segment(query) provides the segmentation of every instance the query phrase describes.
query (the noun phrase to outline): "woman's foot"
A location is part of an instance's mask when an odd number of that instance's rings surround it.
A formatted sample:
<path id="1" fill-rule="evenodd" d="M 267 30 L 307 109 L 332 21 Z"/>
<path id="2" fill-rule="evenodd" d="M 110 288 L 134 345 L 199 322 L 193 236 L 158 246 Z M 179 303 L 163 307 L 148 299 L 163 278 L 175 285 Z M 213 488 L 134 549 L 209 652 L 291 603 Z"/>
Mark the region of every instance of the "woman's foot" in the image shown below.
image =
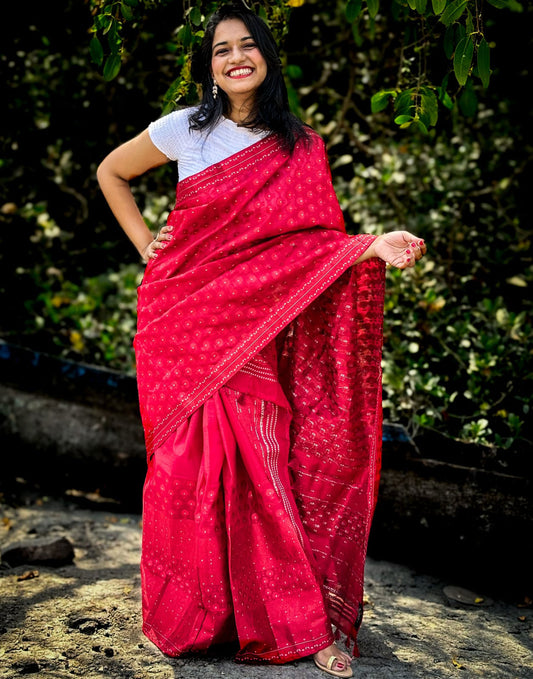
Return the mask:
<path id="1" fill-rule="evenodd" d="M 332 644 L 326 648 L 321 650 L 312 656 L 316 665 L 325 672 L 334 676 L 345 677 L 352 677 L 353 675 L 350 665 L 352 659 L 350 655 L 338 648 L 336 644 Z"/>

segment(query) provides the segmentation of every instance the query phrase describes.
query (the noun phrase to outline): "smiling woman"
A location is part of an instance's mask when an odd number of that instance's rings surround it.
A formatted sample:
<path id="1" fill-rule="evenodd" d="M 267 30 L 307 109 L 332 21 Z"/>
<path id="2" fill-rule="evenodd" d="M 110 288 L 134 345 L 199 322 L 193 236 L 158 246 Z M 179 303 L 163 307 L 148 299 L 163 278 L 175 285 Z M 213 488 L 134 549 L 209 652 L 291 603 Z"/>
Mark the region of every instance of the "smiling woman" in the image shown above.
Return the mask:
<path id="1" fill-rule="evenodd" d="M 277 47 L 268 28 L 260 18 L 236 5 L 226 5 L 216 12 L 208 23 L 200 50 L 193 59 L 192 72 L 194 79 L 202 85 L 202 100 L 200 105 L 189 117 L 191 129 L 211 132 L 223 117 L 258 133 L 262 131 L 275 132 L 282 146 L 292 151 L 297 140 L 307 136 L 306 128 L 300 120 L 290 113 L 286 89 Z"/>
<path id="2" fill-rule="evenodd" d="M 263 82 L 267 74 L 267 65 L 259 49 L 244 23 L 238 19 L 229 19 L 218 24 L 215 31 L 213 53 L 211 65 L 214 87 L 220 87 L 227 95 L 231 105 L 228 117 L 236 123 L 242 123 L 246 121 L 254 106 L 255 92 Z"/>
<path id="3" fill-rule="evenodd" d="M 381 442 L 380 371 L 385 261 L 403 270 L 425 254 L 425 244 L 403 230 L 382 236 L 347 236 L 322 139 L 290 113 L 277 48 L 267 27 L 257 16 L 238 3 L 224 6 L 211 17 L 193 71 L 203 90 L 200 105 L 167 115 L 106 157 L 97 171 L 101 187 L 117 219 L 148 264 L 138 298 L 138 329 L 135 342 L 139 396 L 148 453 L 148 471 L 144 490 L 142 572 L 144 633 L 164 652 L 172 656 L 204 651 L 215 644 L 238 640 L 238 661 L 284 663 L 309 655 L 324 672 L 341 677 L 352 677 L 351 656 L 336 645 L 333 627 L 354 643 L 362 614 L 364 559 L 377 488 Z M 129 179 L 169 160 L 178 161 L 177 205 L 154 241 L 144 223 L 128 186 Z"/>

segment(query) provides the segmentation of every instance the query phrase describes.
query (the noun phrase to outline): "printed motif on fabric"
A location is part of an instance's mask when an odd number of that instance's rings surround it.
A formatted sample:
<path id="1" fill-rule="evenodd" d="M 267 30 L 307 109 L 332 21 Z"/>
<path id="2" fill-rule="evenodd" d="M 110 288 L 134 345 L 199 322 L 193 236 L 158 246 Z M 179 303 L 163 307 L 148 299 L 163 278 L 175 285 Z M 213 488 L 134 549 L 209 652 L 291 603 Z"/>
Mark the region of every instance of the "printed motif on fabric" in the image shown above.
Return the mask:
<path id="1" fill-rule="evenodd" d="M 240 372 L 250 375 L 259 379 L 277 383 L 278 380 L 277 375 L 267 361 L 259 354 L 241 367 Z"/>

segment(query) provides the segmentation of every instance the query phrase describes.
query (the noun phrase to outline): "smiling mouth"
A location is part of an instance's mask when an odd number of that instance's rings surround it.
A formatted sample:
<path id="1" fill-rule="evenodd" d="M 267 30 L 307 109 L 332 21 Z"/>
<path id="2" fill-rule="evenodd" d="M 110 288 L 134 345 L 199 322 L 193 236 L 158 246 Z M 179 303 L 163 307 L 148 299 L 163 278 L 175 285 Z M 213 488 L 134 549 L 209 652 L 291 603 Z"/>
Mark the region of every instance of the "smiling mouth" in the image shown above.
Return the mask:
<path id="1" fill-rule="evenodd" d="M 249 67 L 243 67 L 239 68 L 233 69 L 226 73 L 226 76 L 233 78 L 245 77 L 250 75 L 253 73 L 253 69 Z"/>

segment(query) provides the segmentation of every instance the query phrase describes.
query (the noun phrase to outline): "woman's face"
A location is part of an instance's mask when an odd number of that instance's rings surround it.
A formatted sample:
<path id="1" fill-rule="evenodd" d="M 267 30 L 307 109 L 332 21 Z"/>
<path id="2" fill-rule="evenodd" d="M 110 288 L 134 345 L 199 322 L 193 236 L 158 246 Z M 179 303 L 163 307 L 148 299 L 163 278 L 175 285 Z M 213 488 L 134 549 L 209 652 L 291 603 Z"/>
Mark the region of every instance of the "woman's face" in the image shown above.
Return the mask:
<path id="1" fill-rule="evenodd" d="M 211 66 L 212 74 L 218 85 L 228 96 L 231 102 L 249 98 L 257 89 L 265 79 L 267 72 L 266 62 L 244 23 L 238 19 L 228 19 L 220 22 L 215 30 L 213 41 Z"/>

